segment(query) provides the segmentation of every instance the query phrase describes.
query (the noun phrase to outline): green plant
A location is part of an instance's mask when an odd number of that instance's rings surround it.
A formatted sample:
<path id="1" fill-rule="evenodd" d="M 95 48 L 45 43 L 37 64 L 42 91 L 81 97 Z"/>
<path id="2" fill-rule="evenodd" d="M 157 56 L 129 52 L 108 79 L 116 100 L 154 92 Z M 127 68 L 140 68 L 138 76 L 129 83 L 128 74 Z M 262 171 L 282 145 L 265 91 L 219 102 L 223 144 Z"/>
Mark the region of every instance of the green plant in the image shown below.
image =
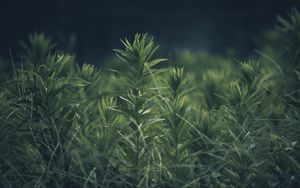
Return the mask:
<path id="1" fill-rule="evenodd" d="M 263 50 L 255 50 L 259 55 L 257 60 L 241 61 L 233 61 L 226 57 L 219 57 L 204 52 L 178 51 L 175 60 L 176 65 L 186 65 L 186 68 L 158 68 L 165 58 L 154 58 L 158 48 L 153 39 L 146 34 L 136 34 L 132 42 L 127 40 L 123 41 L 124 49 L 115 50 L 118 60 L 111 58 L 116 64 L 100 68 L 90 64 L 76 65 L 75 56 L 54 50 L 55 45 L 43 34 L 30 35 L 28 43 L 22 43 L 22 62 L 12 61 L 11 68 L 1 67 L 0 98 L 0 187 L 300 187 L 300 154 L 299 150 L 300 134 L 300 107 L 299 88 L 300 78 L 297 46 L 299 42 L 299 13 L 294 9 L 286 19 L 280 18 L 280 29 L 272 31 L 269 35 L 271 43 L 264 46 Z M 286 41 L 287 49 L 276 46 L 276 41 Z M 1 74 L 5 70 L 9 70 L 9 74 Z M 104 70 L 109 66 L 109 71 Z"/>
<path id="2" fill-rule="evenodd" d="M 126 95 L 121 95 L 119 98 L 120 111 L 128 121 L 124 126 L 126 126 L 120 134 L 123 139 L 121 146 L 120 157 L 122 161 L 126 161 L 123 168 L 128 176 L 130 184 L 140 187 L 147 187 L 154 183 L 156 178 L 155 169 L 152 169 L 156 162 L 155 144 L 157 137 L 154 132 L 157 127 L 157 122 L 162 121 L 153 115 L 154 110 L 151 104 L 154 98 L 150 96 L 151 92 L 145 87 L 153 80 L 155 75 L 161 71 L 153 67 L 166 59 L 152 59 L 152 57 L 158 48 L 154 43 L 152 38 L 148 38 L 147 34 L 141 35 L 137 34 L 132 44 L 126 39 L 123 43 L 125 47 L 125 50 L 115 50 L 119 58 L 125 63 L 126 63 L 130 71 L 126 73 L 123 73 L 125 82 L 121 82 L 127 85 L 128 89 Z"/>

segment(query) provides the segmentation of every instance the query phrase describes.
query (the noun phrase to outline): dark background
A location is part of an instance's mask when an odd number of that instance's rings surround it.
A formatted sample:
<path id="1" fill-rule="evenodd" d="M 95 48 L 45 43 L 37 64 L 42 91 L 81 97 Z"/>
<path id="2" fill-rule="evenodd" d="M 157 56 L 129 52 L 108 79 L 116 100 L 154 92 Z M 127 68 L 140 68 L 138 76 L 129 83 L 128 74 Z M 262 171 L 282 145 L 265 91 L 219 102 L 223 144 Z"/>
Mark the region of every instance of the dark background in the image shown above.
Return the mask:
<path id="1" fill-rule="evenodd" d="M 125 37 L 132 38 L 136 32 L 146 32 L 154 36 L 162 46 L 163 52 L 168 53 L 178 48 L 200 49 L 219 54 L 225 53 L 227 48 L 235 48 L 240 55 L 246 55 L 256 47 L 253 39 L 258 38 L 265 29 L 272 28 L 276 21 L 276 14 L 284 15 L 298 1 L 294 0 L 150 0 L 146 1 L 138 0 L 109 0 L 105 1 L 71 0 L 23 0 L 17 1 L 13 0 L 7 1 L 0 0 L 0 56 L 8 58 L 10 48 L 13 52 L 18 51 L 18 41 L 27 39 L 29 33 L 42 31 L 53 38 L 62 49 L 68 49 L 68 45 L 71 41 L 75 42 L 74 52 L 78 55 L 80 61 L 87 61 L 92 63 L 113 54 L 112 48 L 121 48 L 120 39 Z"/>

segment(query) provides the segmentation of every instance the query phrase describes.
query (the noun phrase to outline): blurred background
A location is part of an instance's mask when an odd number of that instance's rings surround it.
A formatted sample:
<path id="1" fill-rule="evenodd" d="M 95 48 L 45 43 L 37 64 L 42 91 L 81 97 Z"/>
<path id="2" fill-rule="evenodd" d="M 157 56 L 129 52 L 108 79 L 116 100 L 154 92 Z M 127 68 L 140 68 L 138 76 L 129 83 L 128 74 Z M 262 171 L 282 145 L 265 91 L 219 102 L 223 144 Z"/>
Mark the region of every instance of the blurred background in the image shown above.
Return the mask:
<path id="1" fill-rule="evenodd" d="M 172 54 L 173 50 L 187 48 L 193 50 L 202 50 L 210 53 L 223 55 L 229 53 L 233 48 L 237 56 L 247 56 L 256 47 L 263 32 L 273 27 L 276 22 L 276 15 L 283 15 L 299 1 L 293 0 L 213 0 L 150 0 L 146 1 L 140 0 L 88 0 L 84 1 L 74 0 L 26 0 L 21 1 L 9 0 L 1 1 L 0 10 L 0 57 L 9 58 L 9 48 L 14 52 L 18 51 L 18 41 L 27 39 L 29 33 L 38 32 L 44 32 L 56 42 L 59 48 L 77 54 L 78 60 L 96 64 L 100 60 L 109 57 L 113 54 L 112 49 L 121 47 L 120 39 L 127 37 L 132 38 L 136 32 L 146 32 L 155 37 L 160 44 L 164 55 Z"/>

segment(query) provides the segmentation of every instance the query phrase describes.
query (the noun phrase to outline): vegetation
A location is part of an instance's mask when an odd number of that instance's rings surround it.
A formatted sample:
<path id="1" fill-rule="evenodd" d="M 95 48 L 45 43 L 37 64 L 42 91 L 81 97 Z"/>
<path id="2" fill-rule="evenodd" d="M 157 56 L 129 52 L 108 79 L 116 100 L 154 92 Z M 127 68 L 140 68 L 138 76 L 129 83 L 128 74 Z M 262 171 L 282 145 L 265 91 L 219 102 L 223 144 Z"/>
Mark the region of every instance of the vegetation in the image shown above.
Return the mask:
<path id="1" fill-rule="evenodd" d="M 257 50 L 258 57 L 252 60 L 240 61 L 224 57 L 212 56 L 203 52 L 196 53 L 185 50 L 178 52 L 173 63 L 176 67 L 167 67 L 164 58 L 154 58 L 159 46 L 146 34 L 136 34 L 132 42 L 126 39 L 122 42 L 125 48 L 115 50 L 118 59 L 117 66 L 109 65 L 111 69 L 101 69 L 89 64 L 77 65 L 75 56 L 55 51 L 52 41 L 42 34 L 30 35 L 28 43 L 22 43 L 22 62 L 16 63 L 12 60 L 12 68 L 8 74 L 4 74 L 8 68 L 1 66 L 0 99 L 0 162 L 0 187 L 7 187 L 300 187 L 300 49 L 300 13 L 295 9 L 285 18 L 279 18 L 277 29 L 267 33 L 265 43 L 261 50 Z"/>

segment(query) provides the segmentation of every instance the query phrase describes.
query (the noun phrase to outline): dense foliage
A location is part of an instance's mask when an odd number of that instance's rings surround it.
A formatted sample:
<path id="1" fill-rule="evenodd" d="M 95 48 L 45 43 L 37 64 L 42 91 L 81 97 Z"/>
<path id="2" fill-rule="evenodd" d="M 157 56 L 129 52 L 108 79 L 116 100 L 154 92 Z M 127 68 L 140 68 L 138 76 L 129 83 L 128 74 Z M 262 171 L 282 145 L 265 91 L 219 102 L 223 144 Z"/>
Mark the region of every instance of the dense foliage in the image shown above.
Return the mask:
<path id="1" fill-rule="evenodd" d="M 115 50 L 118 61 L 108 69 L 101 70 L 90 64 L 77 65 L 75 57 L 55 50 L 52 41 L 42 34 L 31 35 L 28 43 L 21 43 L 23 51 L 21 63 L 12 61 L 12 71 L 6 74 L 7 67 L 1 67 L 0 98 L 0 187 L 300 187 L 300 66 L 300 13 L 294 9 L 286 18 L 279 18 L 279 24 L 276 30 L 267 33 L 265 43 L 261 50 L 257 50 L 258 57 L 254 60 L 240 61 L 224 57 L 212 56 L 203 52 L 179 51 L 171 64 L 179 67 L 167 67 L 166 59 L 154 57 L 158 47 L 151 38 L 145 34 L 137 34 L 132 42 L 123 40 L 124 48 Z"/>

